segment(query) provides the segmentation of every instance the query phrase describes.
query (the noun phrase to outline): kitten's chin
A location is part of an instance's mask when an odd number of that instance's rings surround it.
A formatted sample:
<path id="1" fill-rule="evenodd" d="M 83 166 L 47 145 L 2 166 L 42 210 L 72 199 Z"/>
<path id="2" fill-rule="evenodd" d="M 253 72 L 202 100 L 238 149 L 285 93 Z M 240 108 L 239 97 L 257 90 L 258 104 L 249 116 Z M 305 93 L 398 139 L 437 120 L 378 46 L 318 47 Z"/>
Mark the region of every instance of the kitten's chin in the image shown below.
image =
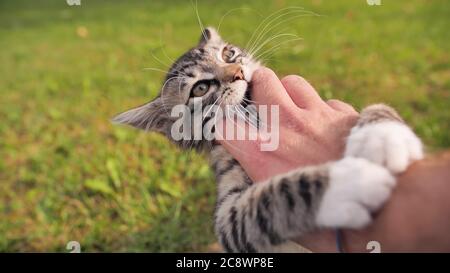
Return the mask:
<path id="1" fill-rule="evenodd" d="M 223 105 L 241 105 L 245 101 L 244 98 L 246 98 L 246 94 L 248 91 L 249 84 L 244 80 L 239 80 L 230 84 L 229 86 L 232 91 L 228 93 L 226 97 L 225 96 Z"/>

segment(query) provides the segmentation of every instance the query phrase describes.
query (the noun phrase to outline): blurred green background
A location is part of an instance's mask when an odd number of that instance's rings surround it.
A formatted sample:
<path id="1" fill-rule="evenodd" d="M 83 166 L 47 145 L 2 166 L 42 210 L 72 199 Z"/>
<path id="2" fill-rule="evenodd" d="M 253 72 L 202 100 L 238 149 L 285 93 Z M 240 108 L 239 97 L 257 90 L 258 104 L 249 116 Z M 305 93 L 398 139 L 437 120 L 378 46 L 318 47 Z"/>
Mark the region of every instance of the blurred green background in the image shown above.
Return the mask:
<path id="1" fill-rule="evenodd" d="M 155 59 L 150 52 L 167 64 L 197 42 L 200 33 L 194 10 L 190 1 L 149 0 L 145 1 L 103 1 L 81 0 L 81 6 L 68 6 L 64 0 L 44 1 L 11 1 L 0 1 L 0 251 L 65 251 L 66 242 L 73 240 L 79 241 L 83 251 L 206 251 L 215 240 L 212 227 L 212 217 L 215 195 L 214 181 L 203 157 L 192 153 L 182 153 L 162 137 L 110 124 L 109 120 L 114 114 L 147 101 L 158 93 L 164 74 L 148 70 L 144 67 L 168 68 Z M 205 1 L 199 0 L 198 11 L 204 24 L 217 26 L 223 15 L 235 8 L 243 8 L 230 13 L 223 21 L 221 31 L 223 38 L 243 46 L 262 19 L 275 11 L 290 6 L 300 6 L 323 16 L 299 18 L 290 23 L 283 24 L 303 38 L 277 51 L 266 63 L 280 75 L 299 74 L 311 81 L 325 99 L 338 98 L 354 104 L 358 109 L 370 103 L 385 102 L 397 108 L 422 138 L 431 152 L 450 146 L 449 122 L 450 118 L 450 6 L 447 1 L 415 0 L 404 1 L 382 0 L 382 6 L 369 6 L 365 0 L 339 1 L 311 0 L 279 1 Z"/>

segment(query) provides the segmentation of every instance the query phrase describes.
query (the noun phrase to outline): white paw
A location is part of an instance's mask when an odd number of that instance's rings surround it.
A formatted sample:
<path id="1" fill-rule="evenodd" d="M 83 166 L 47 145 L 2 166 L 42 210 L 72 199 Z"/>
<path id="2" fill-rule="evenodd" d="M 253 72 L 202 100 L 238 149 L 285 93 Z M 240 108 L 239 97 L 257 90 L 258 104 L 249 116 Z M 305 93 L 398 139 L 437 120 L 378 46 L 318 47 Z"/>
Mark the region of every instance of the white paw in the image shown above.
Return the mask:
<path id="1" fill-rule="evenodd" d="M 353 128 L 346 144 L 345 156 L 360 157 L 365 158 L 380 165 L 384 166 L 394 173 L 399 173 L 405 170 L 409 166 L 412 161 L 422 159 L 423 155 L 422 144 L 420 140 L 409 127 L 399 122 L 390 121 L 371 124 L 358 128 Z"/>
<path id="2" fill-rule="evenodd" d="M 395 178 L 390 174 L 388 170 L 378 165 L 372 163 L 364 159 L 358 158 L 347 157 L 336 162 L 330 166 L 329 177 L 329 187 L 325 193 L 321 202 L 316 219 L 316 223 L 322 227 L 361 228 L 371 222 L 371 212 L 378 210 L 390 196 L 391 191 L 395 184 Z"/>

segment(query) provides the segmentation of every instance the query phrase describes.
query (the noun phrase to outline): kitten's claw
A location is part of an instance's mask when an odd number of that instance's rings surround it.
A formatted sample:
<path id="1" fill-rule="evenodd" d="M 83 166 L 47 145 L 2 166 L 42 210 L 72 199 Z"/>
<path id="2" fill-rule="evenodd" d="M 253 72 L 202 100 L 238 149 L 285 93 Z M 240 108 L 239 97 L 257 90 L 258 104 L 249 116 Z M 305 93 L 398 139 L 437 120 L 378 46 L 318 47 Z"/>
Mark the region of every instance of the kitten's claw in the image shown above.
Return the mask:
<path id="1" fill-rule="evenodd" d="M 393 173 L 399 173 L 405 171 L 412 161 L 418 160 L 423 158 L 422 144 L 419 138 L 415 135 L 411 129 L 402 123 L 393 121 L 388 122 L 382 122 L 366 125 L 362 127 L 353 128 L 347 142 L 346 147 L 345 156 L 360 157 L 367 159 L 377 164 L 384 166 Z"/>
<path id="2" fill-rule="evenodd" d="M 381 207 L 388 198 L 395 184 L 395 180 L 388 170 L 378 165 L 372 163 L 364 159 L 348 157 L 338 161 L 330 166 L 330 173 L 329 188 L 326 192 L 320 205 L 316 220 L 317 224 L 322 227 L 330 227 L 334 228 L 338 227 L 347 228 L 361 228 L 367 225 L 371 220 L 371 213 Z"/>

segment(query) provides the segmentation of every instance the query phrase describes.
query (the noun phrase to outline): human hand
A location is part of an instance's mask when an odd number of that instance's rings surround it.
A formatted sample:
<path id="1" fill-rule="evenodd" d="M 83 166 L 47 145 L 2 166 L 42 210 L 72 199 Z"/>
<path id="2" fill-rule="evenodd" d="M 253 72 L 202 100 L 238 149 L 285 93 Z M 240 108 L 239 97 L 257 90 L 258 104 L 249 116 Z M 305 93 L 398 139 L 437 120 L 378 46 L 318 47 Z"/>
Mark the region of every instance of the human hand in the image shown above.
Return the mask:
<path id="1" fill-rule="evenodd" d="M 344 150 L 346 137 L 358 118 L 358 114 L 350 105 L 337 100 L 323 101 L 311 85 L 301 77 L 293 75 L 285 77 L 280 81 L 273 71 L 267 68 L 261 68 L 254 73 L 252 81 L 253 85 L 252 98 L 256 105 L 279 105 L 280 116 L 279 121 L 279 148 L 273 151 L 261 151 L 260 142 L 247 140 L 220 140 L 221 143 L 239 162 L 254 182 L 260 182 L 277 174 L 284 173 L 296 168 L 308 165 L 315 165 L 340 158 Z"/>

